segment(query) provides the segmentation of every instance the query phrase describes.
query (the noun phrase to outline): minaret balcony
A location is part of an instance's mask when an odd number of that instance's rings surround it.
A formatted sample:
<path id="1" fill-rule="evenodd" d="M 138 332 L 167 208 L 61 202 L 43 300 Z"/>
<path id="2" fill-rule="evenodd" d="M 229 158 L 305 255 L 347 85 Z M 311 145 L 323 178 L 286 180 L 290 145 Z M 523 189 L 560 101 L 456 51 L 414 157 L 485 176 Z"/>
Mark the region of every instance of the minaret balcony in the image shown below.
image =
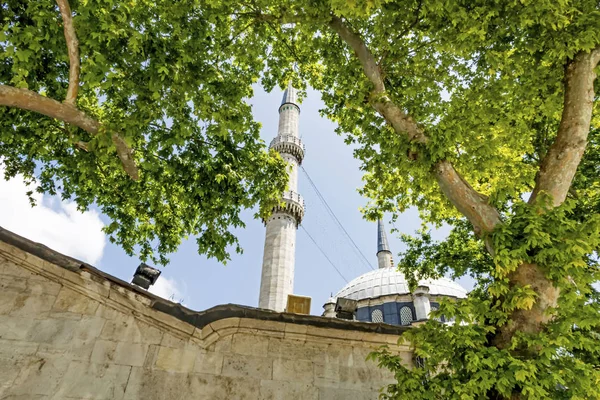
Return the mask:
<path id="1" fill-rule="evenodd" d="M 297 137 L 293 135 L 283 135 L 281 136 L 276 136 L 271 142 L 269 148 L 275 150 L 281 154 L 283 153 L 292 155 L 297 159 L 299 164 L 301 164 L 304 157 L 305 150 L 305 146 L 301 140 Z"/>
<path id="2" fill-rule="evenodd" d="M 282 195 L 282 203 L 281 203 L 273 208 L 273 212 L 281 212 L 289 214 L 295 218 L 297 224 L 300 224 L 303 218 L 305 211 L 305 202 L 303 198 L 299 193 L 292 191 L 285 191 Z"/>

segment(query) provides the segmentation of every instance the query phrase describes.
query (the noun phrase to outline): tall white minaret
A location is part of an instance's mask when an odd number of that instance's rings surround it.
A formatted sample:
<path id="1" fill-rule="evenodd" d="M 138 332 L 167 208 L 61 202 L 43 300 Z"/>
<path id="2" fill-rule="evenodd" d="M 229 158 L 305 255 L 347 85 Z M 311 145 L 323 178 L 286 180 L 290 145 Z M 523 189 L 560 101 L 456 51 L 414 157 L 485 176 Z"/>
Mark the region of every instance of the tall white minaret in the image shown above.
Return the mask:
<path id="1" fill-rule="evenodd" d="M 378 235 L 377 248 L 378 268 L 392 268 L 393 266 L 392 252 L 391 252 L 387 238 L 386 232 L 384 226 L 383 222 L 380 218 L 378 221 Z"/>
<path id="2" fill-rule="evenodd" d="M 302 162 L 304 155 L 304 146 L 298 136 L 298 126 L 300 110 L 297 97 L 297 93 L 290 83 L 284 94 L 279 110 L 279 118 L 278 135 L 271 141 L 270 148 L 275 149 L 289 165 L 289 175 L 288 190 L 283 193 L 283 205 L 275 207 L 271 216 L 265 221 L 266 231 L 259 300 L 259 308 L 269 309 L 280 312 L 285 311 L 288 295 L 293 293 L 295 261 L 296 231 L 304 215 L 304 199 L 297 193 L 298 173 L 298 167 Z"/>

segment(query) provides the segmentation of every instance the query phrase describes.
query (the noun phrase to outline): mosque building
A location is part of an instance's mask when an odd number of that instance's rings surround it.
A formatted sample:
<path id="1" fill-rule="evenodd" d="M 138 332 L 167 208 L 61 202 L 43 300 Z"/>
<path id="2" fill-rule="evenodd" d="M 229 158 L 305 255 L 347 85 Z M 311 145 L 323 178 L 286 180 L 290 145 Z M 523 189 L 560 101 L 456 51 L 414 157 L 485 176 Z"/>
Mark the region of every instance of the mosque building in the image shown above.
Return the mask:
<path id="1" fill-rule="evenodd" d="M 296 232 L 305 214 L 304 198 L 297 192 L 298 168 L 304 159 L 305 148 L 298 134 L 300 110 L 296 89 L 289 85 L 280 104 L 278 134 L 269 145 L 289 163 L 289 183 L 280 203 L 265 222 L 266 229 L 258 308 L 225 303 L 200 312 L 155 295 L 147 290 L 158 278 L 160 271 L 145 264 L 139 265 L 131 283 L 0 227 L 0 399 L 132 400 L 137 399 L 168 400 L 185 399 L 226 400 L 376 400 L 385 386 L 398 383 L 395 375 L 368 356 L 385 345 L 406 366 L 419 365 L 410 344 L 398 341 L 414 322 L 426 320 L 441 298 L 464 298 L 467 291 L 449 279 L 423 280 L 412 293 L 404 276 L 395 269 L 383 222 L 377 223 L 377 256 L 379 268 L 355 278 L 328 300 L 322 316 L 310 315 L 310 298 L 294 295 Z"/>
<path id="2" fill-rule="evenodd" d="M 305 147 L 299 137 L 299 123 L 300 109 L 296 90 L 290 84 L 284 92 L 279 111 L 278 135 L 271 141 L 270 148 L 275 149 L 289 165 L 289 178 L 288 191 L 283 193 L 281 205 L 275 207 L 272 214 L 265 223 L 266 231 L 259 300 L 259 308 L 268 309 L 280 312 L 289 311 L 290 301 L 297 302 L 298 296 L 293 296 L 293 287 L 295 264 L 296 231 L 304 216 L 305 209 L 302 197 L 297 193 L 298 181 L 298 168 L 304 159 Z M 383 323 L 395 325 L 407 325 L 428 319 L 430 311 L 438 308 L 440 299 L 445 298 L 465 298 L 468 292 L 458 284 L 446 278 L 420 280 L 417 289 L 411 293 L 408 282 L 402 273 L 395 268 L 383 221 L 379 220 L 377 224 L 377 251 L 378 269 L 364 274 L 354 279 L 336 293 L 324 306 L 323 316 L 334 318 L 339 317 L 340 300 L 356 308 L 343 318 L 366 322 Z M 448 322 L 441 316 L 441 322 Z"/>

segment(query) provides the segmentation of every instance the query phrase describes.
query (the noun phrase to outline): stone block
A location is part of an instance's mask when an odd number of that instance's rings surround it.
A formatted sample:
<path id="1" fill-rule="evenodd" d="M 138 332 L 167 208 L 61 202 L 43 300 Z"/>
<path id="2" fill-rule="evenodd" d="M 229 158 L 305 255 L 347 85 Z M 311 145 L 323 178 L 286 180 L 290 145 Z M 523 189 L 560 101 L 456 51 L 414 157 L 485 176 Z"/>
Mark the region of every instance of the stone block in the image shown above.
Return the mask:
<path id="1" fill-rule="evenodd" d="M 217 320 L 210 323 L 211 328 L 215 331 L 219 333 L 219 331 L 225 328 L 235 328 L 239 327 L 240 323 L 240 318 L 224 318 L 226 319 Z"/>
<path id="2" fill-rule="evenodd" d="M 367 360 L 368 355 L 373 351 L 377 350 L 377 347 L 361 346 L 354 346 L 352 350 L 353 354 L 353 365 L 359 367 L 365 367 L 371 369 L 378 369 L 377 363 L 372 360 Z"/>
<path id="3" fill-rule="evenodd" d="M 27 291 L 33 295 L 41 295 L 43 294 L 56 296 L 62 288 L 61 284 L 53 281 L 42 276 L 38 275 L 33 275 L 32 279 L 27 279 Z"/>
<path id="4" fill-rule="evenodd" d="M 284 338 L 294 340 L 299 340 L 303 341 L 306 340 L 307 325 L 303 325 L 291 323 L 286 323 L 284 330 Z"/>
<path id="5" fill-rule="evenodd" d="M 10 313 L 14 306 L 21 291 L 16 289 L 11 289 L 1 286 L 0 287 L 0 315 L 6 315 Z"/>
<path id="6" fill-rule="evenodd" d="M 307 332 L 306 332 L 308 336 L 314 336 L 326 339 L 339 340 L 360 340 L 361 332 L 358 332 L 350 330 L 345 330 L 325 328 L 312 326 L 307 326 Z"/>
<path id="7" fill-rule="evenodd" d="M 224 376 L 239 377 L 249 377 L 263 379 L 272 379 L 272 360 L 268 358 L 230 354 L 224 355 L 222 373 Z"/>
<path id="8" fill-rule="evenodd" d="M 397 335 L 387 334 L 381 334 L 380 337 L 381 342 L 382 342 L 389 345 L 398 345 L 399 341 L 401 337 Z"/>
<path id="9" fill-rule="evenodd" d="M 314 385 L 320 387 L 339 387 L 340 381 L 339 364 L 329 363 L 314 363 Z"/>
<path id="10" fill-rule="evenodd" d="M 171 333 L 164 332 L 160 343 L 161 346 L 178 348 L 180 347 L 184 347 L 190 345 L 190 338 L 188 337 L 184 338 L 170 334 Z"/>
<path id="11" fill-rule="evenodd" d="M 255 335 L 243 334 L 237 333 L 232 337 L 231 352 L 233 353 L 247 355 L 254 355 L 263 356 L 267 354 L 269 342 L 269 338 Z"/>
<path id="12" fill-rule="evenodd" d="M 95 314 L 95 316 L 100 317 L 107 320 L 113 320 L 122 319 L 124 318 L 126 314 L 125 313 L 114 308 L 104 304 L 100 304 Z"/>
<path id="13" fill-rule="evenodd" d="M 326 387 L 324 388 L 319 388 L 319 395 L 318 400 L 346 400 L 350 399 L 355 400 L 378 400 L 378 392 L 374 391 L 350 390 L 336 388 Z"/>
<path id="14" fill-rule="evenodd" d="M 210 375 L 202 374 L 204 375 L 193 375 L 191 378 L 191 390 L 194 400 L 253 400 L 260 399 L 260 381 L 255 379 L 249 378 L 237 377 L 233 378 L 224 376 Z"/>
<path id="15" fill-rule="evenodd" d="M 245 334 L 256 335 L 258 335 L 266 337 L 273 337 L 284 338 L 285 334 L 283 330 L 277 330 L 279 331 L 271 330 L 262 330 L 253 328 L 241 327 L 237 328 L 237 332 Z M 290 334 L 288 335 L 292 335 L 294 334 Z"/>
<path id="16" fill-rule="evenodd" d="M 339 365 L 340 388 L 361 390 L 374 388 L 372 372 L 369 368 L 352 367 L 345 365 Z M 379 389 L 376 386 L 375 389 Z"/>
<path id="17" fill-rule="evenodd" d="M 216 333 L 222 338 L 229 337 L 230 337 L 241 330 L 240 329 L 239 327 L 229 327 L 225 328 L 222 328 L 215 332 Z"/>
<path id="18" fill-rule="evenodd" d="M 202 329 L 196 328 L 193 333 L 193 336 L 201 340 L 205 340 L 206 338 L 214 333 L 214 331 L 210 325 L 211 324 L 204 326 Z"/>
<path id="19" fill-rule="evenodd" d="M 101 364 L 81 362 L 74 361 L 70 363 L 57 391 L 55 397 L 57 399 L 70 399 L 119 400 L 123 398 L 132 367 L 128 366 L 109 364 Z"/>
<path id="20" fill-rule="evenodd" d="M 6 275 L 2 274 L 2 278 L 0 280 L 0 289 L 4 292 L 10 292 L 19 293 L 28 291 L 27 287 L 28 279 L 24 277 L 19 277 L 10 275 Z"/>
<path id="21" fill-rule="evenodd" d="M 308 342 L 278 338 L 269 338 L 268 354 L 273 357 L 278 358 L 305 360 L 317 361 L 324 360 L 329 345 L 325 343 L 319 343 L 314 341 Z"/>
<path id="22" fill-rule="evenodd" d="M 41 277 L 37 274 L 26 268 L 21 265 L 17 264 L 11 260 L 6 259 L 2 262 L 3 268 L 3 275 L 19 278 L 26 280 L 33 279 L 40 279 Z"/>
<path id="23" fill-rule="evenodd" d="M 134 310 L 143 313 L 148 313 L 148 308 L 151 304 L 151 300 L 147 297 L 141 295 L 130 290 L 130 289 L 114 285 L 113 284 L 110 288 L 108 295 L 109 299 L 118 304 L 126 309 Z"/>
<path id="24" fill-rule="evenodd" d="M 260 400 L 318 400 L 319 393 L 318 388 L 310 384 L 298 382 L 288 382 L 272 381 L 262 380 L 260 388 Z"/>
<path id="25" fill-rule="evenodd" d="M 323 356 L 322 360 L 327 363 L 334 363 L 342 365 L 351 366 L 355 366 L 353 348 L 349 343 L 347 344 L 330 344 Z"/>
<path id="26" fill-rule="evenodd" d="M 0 338 L 0 358 L 6 359 L 15 356 L 32 355 L 36 353 L 39 347 L 39 344 L 26 341 L 9 340 Z"/>
<path id="27" fill-rule="evenodd" d="M 39 344 L 39 351 L 48 354 L 53 354 L 53 355 L 74 361 L 89 361 L 95 344 L 94 339 L 87 340 L 73 339 L 68 343 L 59 345 L 43 343 Z"/>
<path id="28" fill-rule="evenodd" d="M 240 328 L 246 328 L 255 329 L 259 331 L 270 331 L 279 332 L 283 335 L 285 331 L 285 323 L 276 321 L 267 321 L 255 319 L 247 318 L 241 318 L 239 324 Z"/>
<path id="29" fill-rule="evenodd" d="M 288 333 L 305 334 L 307 333 L 308 327 L 307 325 L 303 325 L 295 323 L 285 323 L 285 325 L 284 329 L 286 336 Z"/>
<path id="30" fill-rule="evenodd" d="M 105 283 L 101 283 L 93 281 L 89 272 L 84 271 L 74 272 L 63 269 L 64 273 L 63 280 L 65 286 L 75 287 L 85 292 L 87 296 L 88 296 L 99 301 L 105 301 L 109 297 L 110 285 L 107 280 Z"/>
<path id="31" fill-rule="evenodd" d="M 100 303 L 96 300 L 92 299 L 64 286 L 60 291 L 52 308 L 52 312 L 64 312 L 89 315 L 94 315 L 98 308 Z"/>
<path id="32" fill-rule="evenodd" d="M 128 316 L 124 314 L 119 313 L 114 320 L 110 320 L 105 323 L 101 333 L 100 338 L 110 340 L 120 340 L 125 339 L 128 341 L 135 343 L 158 344 L 162 341 L 162 331 L 153 326 L 138 320 L 132 316 Z"/>
<path id="33" fill-rule="evenodd" d="M 84 341 L 88 341 L 99 337 L 103 329 L 104 325 L 106 321 L 102 318 L 93 316 L 83 315 L 79 321 L 76 328 L 72 338 Z"/>
<path id="34" fill-rule="evenodd" d="M 29 363 L 21 365 L 19 373 L 8 393 L 16 395 L 45 395 L 50 396 L 56 393 L 57 388 L 62 381 L 69 365 L 70 360 L 50 354 L 37 352 L 35 356 Z"/>
<path id="35" fill-rule="evenodd" d="M 155 368 L 175 372 L 191 372 L 194 368 L 194 364 L 196 359 L 196 355 L 199 350 L 192 347 L 187 347 L 180 349 L 160 346 L 158 350 L 157 357 L 155 363 Z"/>
<path id="36" fill-rule="evenodd" d="M 229 353 L 231 350 L 232 338 L 234 337 L 231 335 L 224 337 L 218 337 L 215 341 L 209 348 L 209 350 L 221 353 Z"/>
<path id="37" fill-rule="evenodd" d="M 133 367 L 124 400 L 191 400 L 255 400 L 260 398 L 259 393 L 260 384 L 258 380 L 240 377 L 233 378 L 208 374 L 188 374 L 157 370 L 151 370 Z"/>
<path id="38" fill-rule="evenodd" d="M 101 340 L 97 340 L 93 346 L 93 350 L 91 356 L 91 362 L 101 364 L 109 364 L 114 363 L 115 355 L 118 343 L 113 341 Z"/>
<path id="39" fill-rule="evenodd" d="M 114 360 L 115 364 L 134 366 L 143 366 L 148 350 L 149 345 L 137 343 L 119 342 L 116 349 Z"/>
<path id="40" fill-rule="evenodd" d="M 133 367 L 128 381 L 126 391 L 123 400 L 185 400 L 192 399 L 196 400 L 198 397 L 191 392 L 191 377 L 186 373 L 178 373 L 167 371 Z"/>
<path id="41" fill-rule="evenodd" d="M 47 294 L 33 294 L 28 291 L 17 294 L 12 303 L 12 308 L 9 315 L 14 316 L 36 318 L 48 313 L 51 308 L 56 296 Z"/>
<path id="42" fill-rule="evenodd" d="M 222 373 L 223 361 L 224 357 L 223 354 L 209 351 L 197 351 L 196 358 L 193 371 L 197 373 L 208 374 L 213 374 L 217 375 Z"/>
<path id="43" fill-rule="evenodd" d="M 305 360 L 279 359 L 275 359 L 273 362 L 273 380 L 306 383 L 311 383 L 314 381 L 313 362 Z"/>
<path id="44" fill-rule="evenodd" d="M 9 340 L 0 339 L 0 399 L 5 392 L 12 387 L 13 382 L 19 374 L 21 369 L 34 364 L 39 358 L 34 355 L 38 349 L 38 344 L 29 342 Z"/>
<path id="45" fill-rule="evenodd" d="M 78 321 L 59 319 L 47 319 L 43 320 L 35 320 L 31 328 L 27 333 L 26 339 L 35 342 L 59 345 L 67 344 L 72 340 L 74 332 L 77 330 L 78 325 Z"/>

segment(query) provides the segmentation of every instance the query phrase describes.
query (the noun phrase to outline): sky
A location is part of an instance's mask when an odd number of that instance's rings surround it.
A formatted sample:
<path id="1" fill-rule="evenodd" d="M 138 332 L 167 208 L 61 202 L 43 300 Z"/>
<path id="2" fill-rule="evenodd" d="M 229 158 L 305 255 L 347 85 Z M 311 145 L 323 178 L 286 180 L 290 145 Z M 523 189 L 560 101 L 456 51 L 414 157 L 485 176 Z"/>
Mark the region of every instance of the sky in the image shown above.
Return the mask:
<path id="1" fill-rule="evenodd" d="M 294 290 L 295 294 L 311 297 L 311 314 L 321 315 L 323 304 L 349 281 L 377 267 L 376 249 L 377 239 L 377 224 L 364 219 L 358 210 L 368 202 L 356 192 L 362 184 L 361 179 L 360 162 L 353 158 L 352 148 L 343 142 L 344 138 L 335 134 L 333 122 L 319 116 L 318 110 L 324 106 L 317 92 L 310 91 L 301 105 L 300 134 L 306 146 L 306 154 L 302 165 L 349 235 L 368 261 L 371 268 L 329 214 L 302 170 L 299 171 L 299 193 L 305 198 L 306 210 L 302 229 L 297 230 L 295 281 Z M 75 204 L 55 197 L 35 194 L 38 206 L 31 208 L 25 193 L 29 190 L 19 176 L 8 182 L 0 178 L 0 226 L 63 253 L 91 264 L 103 271 L 129 282 L 140 260 L 126 255 L 122 249 L 110 243 L 100 229 L 110 221 L 95 208 L 81 214 L 76 209 Z M 162 275 L 150 291 L 165 298 L 181 303 L 194 310 L 204 310 L 216 305 L 230 303 L 257 307 L 258 300 L 265 231 L 262 221 L 253 219 L 254 209 L 244 212 L 246 228 L 234 231 L 244 250 L 243 254 L 233 254 L 227 266 L 198 254 L 193 238 L 182 243 L 178 251 L 170 256 L 170 265 L 161 268 Z M 277 135 L 278 110 L 283 92 L 276 89 L 269 93 L 255 87 L 255 95 L 251 100 L 255 119 L 262 124 L 261 136 L 267 144 Z M 403 214 L 394 226 L 403 233 L 412 233 L 420 227 L 419 213 L 411 209 Z M 390 234 L 389 215 L 385 220 L 391 248 L 394 255 L 403 249 L 399 239 Z M 448 231 L 444 228 L 434 233 L 434 237 L 443 238 Z M 469 278 L 459 281 L 469 290 L 473 285 Z M 324 251 L 325 257 L 307 235 L 312 237 Z"/>

